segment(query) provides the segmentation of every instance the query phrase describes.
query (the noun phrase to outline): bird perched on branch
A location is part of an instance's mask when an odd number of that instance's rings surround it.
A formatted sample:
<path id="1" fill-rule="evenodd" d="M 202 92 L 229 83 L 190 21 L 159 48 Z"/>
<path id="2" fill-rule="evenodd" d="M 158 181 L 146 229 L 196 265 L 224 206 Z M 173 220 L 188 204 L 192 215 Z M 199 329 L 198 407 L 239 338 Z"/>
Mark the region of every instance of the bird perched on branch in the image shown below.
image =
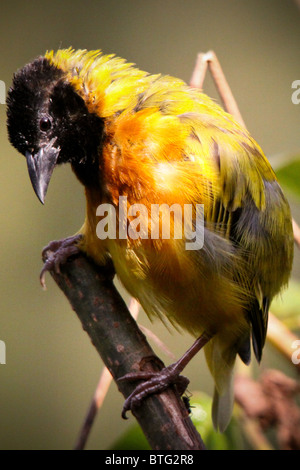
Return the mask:
<path id="1" fill-rule="evenodd" d="M 149 393 L 158 392 L 172 383 L 182 384 L 180 373 L 192 357 L 203 347 L 209 368 L 215 380 L 213 419 L 216 429 L 224 430 L 231 416 L 232 404 L 232 372 L 236 355 L 249 364 L 251 353 L 251 338 L 255 356 L 260 362 L 265 341 L 269 306 L 272 299 L 287 283 L 290 275 L 293 255 L 293 239 L 290 209 L 269 163 L 259 146 L 246 130 L 206 95 L 173 77 L 147 74 L 122 59 L 96 51 L 66 49 L 48 52 L 15 73 L 7 101 L 7 122 L 10 141 L 26 158 L 32 185 L 39 199 L 43 202 L 53 170 L 58 165 L 68 162 L 85 189 L 87 208 L 84 225 L 76 236 L 50 245 L 58 251 L 46 263 L 42 272 L 42 282 L 45 272 L 78 250 L 85 252 L 101 266 L 111 259 L 117 274 L 128 292 L 138 300 L 150 317 L 157 316 L 195 335 L 198 339 L 179 361 L 155 374 L 139 385 L 125 402 L 124 414 Z M 107 210 L 106 223 L 115 229 L 99 238 L 97 228 L 101 218 L 97 208 L 104 204 Z M 203 236 L 203 246 L 196 249 L 187 249 L 187 232 Z M 185 231 L 182 225 L 183 212 L 174 209 L 184 209 L 187 205 L 193 209 Z M 199 205 L 203 208 L 203 223 L 198 226 L 194 219 Z M 162 237 L 166 215 L 170 222 L 170 237 Z M 133 380 L 143 377 L 142 373 L 126 375 L 124 379 Z M 120 216 L 120 201 L 125 202 L 125 221 Z M 151 216 L 152 207 L 161 209 Z M 135 222 L 135 232 L 127 230 Z"/>

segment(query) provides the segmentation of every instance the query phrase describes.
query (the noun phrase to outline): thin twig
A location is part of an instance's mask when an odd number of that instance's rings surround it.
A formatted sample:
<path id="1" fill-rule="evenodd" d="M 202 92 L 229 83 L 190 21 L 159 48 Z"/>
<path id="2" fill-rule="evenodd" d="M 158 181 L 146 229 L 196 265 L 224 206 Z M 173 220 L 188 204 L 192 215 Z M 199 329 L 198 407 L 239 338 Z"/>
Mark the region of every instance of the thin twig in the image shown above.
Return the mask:
<path id="1" fill-rule="evenodd" d="M 300 249 L 300 228 L 294 219 L 292 220 L 293 226 L 294 238 L 295 242 L 299 249 Z"/>
<path id="2" fill-rule="evenodd" d="M 97 414 L 99 409 L 102 405 L 111 383 L 112 377 L 108 369 L 104 367 L 99 380 L 95 393 L 91 402 L 83 424 L 81 428 L 75 445 L 73 450 L 83 450 L 85 447 L 93 425 Z"/>
<path id="3" fill-rule="evenodd" d="M 138 326 L 148 339 L 150 339 L 157 345 L 159 349 L 163 352 L 170 358 L 171 358 L 174 362 L 176 358 L 175 356 L 163 342 L 150 330 L 142 325 L 139 324 Z"/>
<path id="4" fill-rule="evenodd" d="M 206 53 L 202 53 L 198 54 L 195 68 L 191 80 L 190 85 L 194 87 L 202 89 L 205 76 L 208 67 L 210 71 L 226 111 L 234 116 L 237 121 L 243 126 L 246 127 L 245 123 L 243 119 L 231 90 L 216 55 L 213 51 L 209 51 Z"/>
<path id="5" fill-rule="evenodd" d="M 292 352 L 293 354 L 292 344 L 296 341 L 300 339 L 285 326 L 283 322 L 269 312 L 269 318 L 268 333 L 267 337 L 271 344 L 276 347 L 276 348 L 289 362 L 295 366 L 298 371 L 300 371 L 300 364 L 294 363 L 292 361 Z"/>

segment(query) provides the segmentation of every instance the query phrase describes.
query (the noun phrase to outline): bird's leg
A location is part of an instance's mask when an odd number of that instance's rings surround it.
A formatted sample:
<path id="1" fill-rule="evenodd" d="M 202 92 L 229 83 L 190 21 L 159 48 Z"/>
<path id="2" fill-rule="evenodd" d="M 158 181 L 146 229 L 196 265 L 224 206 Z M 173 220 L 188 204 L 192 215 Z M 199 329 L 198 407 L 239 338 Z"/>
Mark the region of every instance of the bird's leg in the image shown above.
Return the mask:
<path id="1" fill-rule="evenodd" d="M 212 336 L 204 332 L 183 355 L 178 361 L 174 363 L 158 372 L 146 371 L 135 372 L 129 373 L 118 379 L 120 381 L 130 381 L 144 380 L 144 382 L 140 383 L 128 397 L 125 401 L 122 412 L 122 417 L 126 420 L 126 412 L 129 410 L 133 410 L 140 405 L 141 401 L 151 394 L 160 393 L 172 385 L 176 385 L 178 393 L 182 395 L 186 389 L 189 383 L 188 379 L 180 374 L 190 361 L 203 346 L 209 341 Z"/>
<path id="2" fill-rule="evenodd" d="M 45 289 L 45 276 L 46 272 L 53 270 L 58 273 L 60 272 L 60 265 L 64 264 L 70 256 L 77 255 L 80 251 L 78 246 L 78 242 L 82 239 L 82 235 L 81 234 L 73 236 L 63 239 L 50 242 L 42 251 L 42 258 L 44 261 L 44 265 L 41 271 L 40 276 L 40 280 L 41 284 Z"/>

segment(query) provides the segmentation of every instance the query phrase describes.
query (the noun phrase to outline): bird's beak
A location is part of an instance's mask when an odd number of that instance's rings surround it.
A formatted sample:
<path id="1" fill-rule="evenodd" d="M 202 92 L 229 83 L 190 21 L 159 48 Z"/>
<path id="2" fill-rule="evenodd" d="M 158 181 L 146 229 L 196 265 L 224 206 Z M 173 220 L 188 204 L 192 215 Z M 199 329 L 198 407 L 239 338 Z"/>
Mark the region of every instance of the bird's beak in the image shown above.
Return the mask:
<path id="1" fill-rule="evenodd" d="M 46 195 L 49 183 L 55 166 L 59 155 L 60 149 L 53 146 L 56 139 L 52 139 L 49 143 L 43 147 L 34 155 L 29 152 L 25 152 L 30 179 L 34 190 L 41 203 L 44 204 L 44 200 Z"/>

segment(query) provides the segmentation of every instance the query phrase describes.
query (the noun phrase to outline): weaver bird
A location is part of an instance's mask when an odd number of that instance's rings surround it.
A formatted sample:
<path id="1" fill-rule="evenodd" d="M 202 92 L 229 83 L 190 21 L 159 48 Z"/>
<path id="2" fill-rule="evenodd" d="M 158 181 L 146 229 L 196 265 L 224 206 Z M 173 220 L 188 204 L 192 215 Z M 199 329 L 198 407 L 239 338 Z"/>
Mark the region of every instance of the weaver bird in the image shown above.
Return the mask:
<path id="1" fill-rule="evenodd" d="M 290 275 L 293 255 L 293 237 L 290 209 L 271 167 L 260 147 L 244 128 L 207 96 L 176 78 L 149 74 L 136 68 L 123 59 L 93 51 L 67 49 L 48 52 L 15 73 L 7 98 L 8 133 L 12 145 L 26 157 L 32 185 L 39 199 L 43 202 L 54 167 L 63 163 L 69 163 L 80 182 L 84 185 L 87 204 L 86 219 L 78 234 L 55 245 L 58 255 L 46 261 L 42 276 L 66 255 L 82 250 L 101 266 L 111 259 L 117 275 L 130 294 L 137 299 L 150 317 L 157 316 L 195 335 L 198 339 L 181 359 L 152 377 L 146 384 L 139 385 L 125 403 L 125 411 L 133 406 L 146 394 L 166 388 L 170 382 L 180 383 L 179 375 L 188 361 L 203 347 L 209 368 L 216 383 L 212 413 L 215 427 L 221 431 L 226 428 L 232 412 L 232 372 L 237 354 L 246 363 L 250 362 L 251 338 L 255 356 L 260 362 L 266 335 L 269 305 L 272 299 L 287 283 Z M 190 205 L 194 211 L 198 203 L 204 206 L 204 243 L 202 249 L 190 250 L 186 248 L 186 236 L 165 238 L 161 236 L 162 217 L 150 218 L 152 203 L 168 207 Z M 138 237 L 119 237 L 102 239 L 97 236 L 97 206 L 106 203 L 113 207 L 118 218 L 120 196 L 126 198 L 127 209 L 137 203 L 148 209 L 139 216 L 139 223 L 143 228 Z M 173 233 L 179 227 L 180 217 L 172 212 L 170 217 Z M 151 227 L 159 228 L 159 238 L 151 238 Z M 193 221 L 189 226 L 197 234 L 198 229 Z M 128 379 L 139 378 L 139 374 L 129 374 Z M 126 227 L 133 221 L 127 214 Z"/>

